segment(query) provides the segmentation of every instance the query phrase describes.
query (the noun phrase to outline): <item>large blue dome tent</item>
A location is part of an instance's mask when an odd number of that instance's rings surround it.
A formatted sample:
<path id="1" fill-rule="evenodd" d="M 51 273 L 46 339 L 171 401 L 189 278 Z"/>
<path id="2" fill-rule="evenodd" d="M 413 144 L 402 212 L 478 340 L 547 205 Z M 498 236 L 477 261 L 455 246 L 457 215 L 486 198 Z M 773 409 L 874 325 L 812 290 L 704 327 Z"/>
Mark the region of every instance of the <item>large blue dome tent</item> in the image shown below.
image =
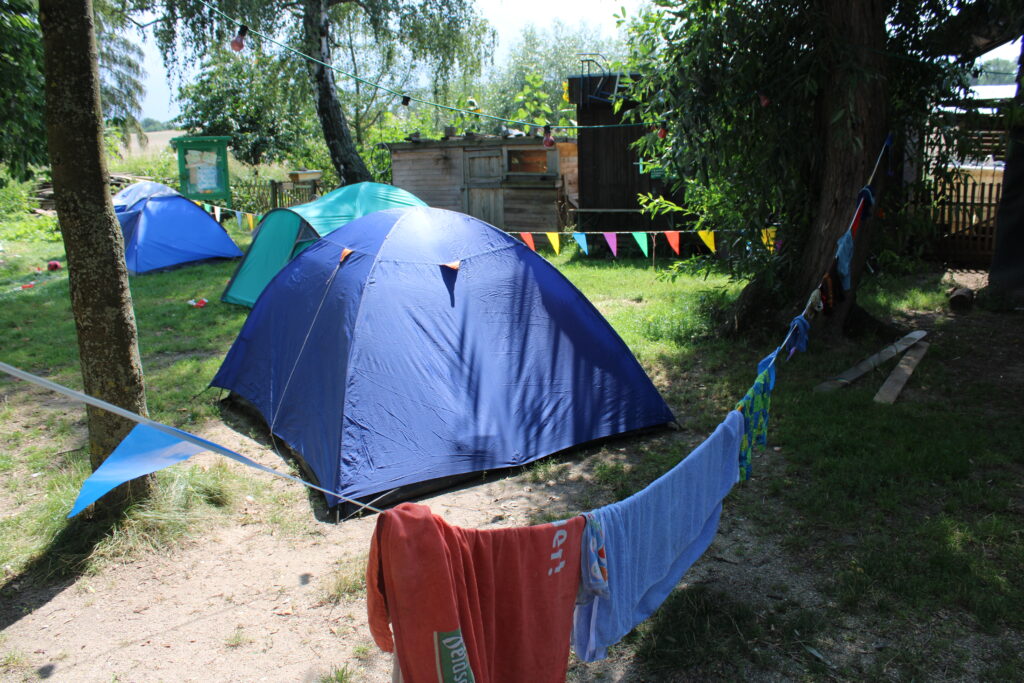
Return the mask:
<path id="1" fill-rule="evenodd" d="M 354 221 L 313 244 L 282 269 L 262 293 L 211 384 L 241 396 L 263 416 L 271 431 L 299 454 L 323 487 L 354 499 L 371 500 L 380 494 L 452 476 L 518 465 L 591 440 L 673 421 L 672 413 L 624 342 L 591 304 L 560 272 L 517 240 L 478 219 L 458 213 L 425 207 L 379 211 Z"/>
<path id="2" fill-rule="evenodd" d="M 140 274 L 213 258 L 240 258 L 242 254 L 222 226 L 197 205 L 170 187 L 149 180 L 125 187 L 113 197 L 114 208 L 124 236 L 126 261 L 130 274 Z"/>
<path id="3" fill-rule="evenodd" d="M 257 228 L 249 249 L 222 295 L 222 301 L 251 307 L 265 287 L 280 269 L 311 243 L 357 218 L 379 210 L 415 206 L 427 206 L 424 202 L 411 193 L 393 186 L 374 182 L 361 182 L 336 189 L 311 202 L 295 206 L 275 209 L 265 215 Z"/>

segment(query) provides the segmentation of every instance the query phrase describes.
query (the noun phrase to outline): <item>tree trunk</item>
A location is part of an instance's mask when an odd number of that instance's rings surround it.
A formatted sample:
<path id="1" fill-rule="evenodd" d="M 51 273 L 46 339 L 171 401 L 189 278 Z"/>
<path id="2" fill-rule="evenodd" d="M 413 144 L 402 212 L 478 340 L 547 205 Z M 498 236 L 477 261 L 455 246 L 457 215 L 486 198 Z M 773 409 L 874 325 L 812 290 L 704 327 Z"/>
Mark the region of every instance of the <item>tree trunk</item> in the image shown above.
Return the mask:
<path id="1" fill-rule="evenodd" d="M 989 295 L 1012 300 L 1024 300 L 1024 46 L 1018 61 L 1017 90 L 1008 118 L 1009 124 L 1009 137 L 1001 198 L 997 213 L 995 246 L 989 276 Z"/>
<path id="2" fill-rule="evenodd" d="M 331 52 L 328 13 L 329 0 L 303 0 L 303 30 L 305 53 L 324 63 L 308 62 L 317 95 L 316 108 L 332 162 L 343 184 L 349 184 L 374 180 L 360 156 L 353 142 L 347 121 L 339 102 L 335 85 L 333 70 L 323 65 L 331 63 Z"/>
<path id="3" fill-rule="evenodd" d="M 868 180 L 886 136 L 887 94 L 884 73 L 888 3 L 881 0 L 854 2 L 847 0 L 824 0 L 822 8 L 830 43 L 829 49 L 831 74 L 822 97 L 816 136 L 823 146 L 822 183 L 809 238 L 805 246 L 795 284 L 798 295 L 806 297 L 814 290 L 833 262 L 837 241 L 849 226 L 855 210 L 858 192 Z M 828 335 L 839 335 L 856 301 L 855 295 L 870 243 L 871 221 L 863 221 L 857 234 L 851 268 L 851 288 L 829 316 L 821 318 L 820 328 Z M 885 172 L 881 168 L 875 178 L 876 189 Z"/>
<path id="4" fill-rule="evenodd" d="M 830 75 L 818 99 L 816 131 L 807 138 L 822 148 L 821 164 L 811 175 L 820 179 L 807 201 L 818 202 L 799 260 L 799 267 L 781 277 L 785 296 L 793 298 L 793 308 L 801 309 L 829 270 L 836 254 L 837 241 L 849 227 L 857 205 L 858 192 L 867 182 L 886 137 L 887 93 L 884 75 L 887 15 L 890 3 L 886 0 L 820 0 L 818 10 L 824 24 L 822 53 L 828 56 Z M 856 310 L 855 292 L 868 251 L 871 229 L 871 221 L 863 221 L 857 234 L 851 268 L 851 288 L 830 314 L 816 319 L 816 325 L 827 337 L 843 334 L 845 325 L 862 325 L 865 316 L 849 314 Z M 778 292 L 769 290 L 773 277 L 757 277 L 741 293 L 730 326 L 733 332 L 740 332 L 769 323 L 778 312 Z M 880 168 L 874 180 L 876 191 L 886 170 Z"/>
<path id="5" fill-rule="evenodd" d="M 71 303 L 75 320 L 85 393 L 132 411 L 146 414 L 146 402 L 135 320 L 127 274 L 122 233 L 111 203 L 103 146 L 103 130 L 100 109 L 98 65 L 91 0 L 39 0 L 39 13 L 45 65 L 45 117 L 56 208 L 67 257 Z M 92 406 L 87 408 L 90 458 L 94 469 L 101 464 L 133 426 L 132 422 Z M 148 493 L 150 481 L 145 477 L 126 484 L 102 501 L 104 512 L 118 512 L 131 499 Z"/>

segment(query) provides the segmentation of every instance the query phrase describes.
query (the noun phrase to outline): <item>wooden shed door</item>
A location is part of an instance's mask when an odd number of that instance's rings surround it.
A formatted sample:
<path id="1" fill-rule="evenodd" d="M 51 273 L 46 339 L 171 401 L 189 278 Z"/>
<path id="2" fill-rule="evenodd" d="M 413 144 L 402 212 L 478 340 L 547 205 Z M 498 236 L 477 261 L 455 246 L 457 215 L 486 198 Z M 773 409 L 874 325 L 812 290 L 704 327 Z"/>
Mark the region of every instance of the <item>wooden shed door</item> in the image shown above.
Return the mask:
<path id="1" fill-rule="evenodd" d="M 465 212 L 500 228 L 503 228 L 503 214 L 501 182 L 503 174 L 503 156 L 500 148 L 467 150 L 465 154 Z"/>

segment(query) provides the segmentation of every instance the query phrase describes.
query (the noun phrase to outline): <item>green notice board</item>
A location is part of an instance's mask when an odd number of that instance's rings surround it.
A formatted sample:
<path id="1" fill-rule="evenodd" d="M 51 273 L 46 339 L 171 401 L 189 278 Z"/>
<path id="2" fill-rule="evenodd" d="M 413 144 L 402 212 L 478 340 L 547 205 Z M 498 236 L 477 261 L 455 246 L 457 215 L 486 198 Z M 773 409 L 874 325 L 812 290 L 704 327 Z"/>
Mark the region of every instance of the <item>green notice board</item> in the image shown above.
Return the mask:
<path id="1" fill-rule="evenodd" d="M 173 138 L 170 142 L 177 152 L 181 193 L 190 199 L 214 203 L 223 201 L 225 206 L 232 208 L 229 177 L 227 145 L 231 142 L 231 136 L 182 136 Z"/>

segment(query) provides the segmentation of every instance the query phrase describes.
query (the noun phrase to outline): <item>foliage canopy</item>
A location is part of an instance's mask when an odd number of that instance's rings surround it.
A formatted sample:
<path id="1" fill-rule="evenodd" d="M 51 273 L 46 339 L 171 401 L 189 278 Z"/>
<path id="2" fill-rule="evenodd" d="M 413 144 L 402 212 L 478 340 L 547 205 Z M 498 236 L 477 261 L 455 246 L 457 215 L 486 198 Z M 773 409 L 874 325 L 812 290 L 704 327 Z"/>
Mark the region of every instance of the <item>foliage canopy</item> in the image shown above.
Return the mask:
<path id="1" fill-rule="evenodd" d="M 255 51 L 237 54 L 217 49 L 206 59 L 198 79 L 179 88 L 179 98 L 183 109 L 178 119 L 178 124 L 195 134 L 231 136 L 234 155 L 241 161 L 253 165 L 278 161 L 287 157 L 316 131 L 315 115 L 312 108 L 308 79 L 296 75 L 284 58 Z"/>
<path id="2" fill-rule="evenodd" d="M 0 15 L 0 88 L 5 94 L 0 100 L 0 164 L 6 165 L 14 177 L 20 178 L 29 177 L 31 166 L 46 164 L 47 153 L 43 115 L 43 79 L 41 35 L 36 15 L 35 3 L 30 0 L 10 0 Z"/>
<path id="3" fill-rule="evenodd" d="M 826 17 L 828 4 L 807 0 L 756 0 L 740 3 L 717 0 L 656 1 L 654 8 L 629 28 L 629 71 L 638 75 L 627 94 L 637 105 L 629 115 L 652 128 L 638 143 L 639 152 L 671 178 L 679 205 L 657 201 L 654 208 L 686 210 L 700 229 L 715 229 L 727 237 L 729 260 L 735 274 L 791 280 L 812 230 L 828 159 L 821 134 L 827 128 L 846 131 L 842 144 L 846 154 L 874 160 L 884 140 L 860 138 L 855 98 L 867 88 L 884 90 L 881 115 L 924 177 L 949 158 L 928 156 L 919 141 L 938 128 L 952 133 L 939 106 L 963 95 L 971 60 L 956 62 L 928 42 L 959 4 L 951 0 L 889 1 L 885 9 L 884 49 L 855 44 Z M 760 230 L 775 226 L 785 248 L 773 254 L 761 245 Z M 851 215 L 858 187 L 850 187 L 848 196 Z M 663 125 L 669 132 L 662 140 L 655 131 Z"/>

